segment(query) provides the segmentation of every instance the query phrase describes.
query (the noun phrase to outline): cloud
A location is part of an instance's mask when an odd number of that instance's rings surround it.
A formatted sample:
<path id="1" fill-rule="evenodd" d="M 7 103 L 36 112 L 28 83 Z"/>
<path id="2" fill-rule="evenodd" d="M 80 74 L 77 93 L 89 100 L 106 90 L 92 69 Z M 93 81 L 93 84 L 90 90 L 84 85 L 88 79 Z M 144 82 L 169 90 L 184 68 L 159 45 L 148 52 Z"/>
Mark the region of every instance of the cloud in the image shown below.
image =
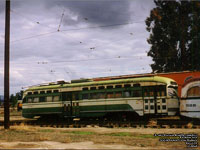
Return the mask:
<path id="1" fill-rule="evenodd" d="M 112 24 L 125 23 L 129 21 L 131 16 L 130 11 L 130 1 L 128 0 L 116 0 L 104 1 L 106 0 L 100 1 L 96 0 L 92 1 L 85 0 L 81 1 L 82 0 L 68 1 L 54 1 L 54 0 L 47 3 L 45 3 L 47 8 L 54 8 L 55 6 L 56 5 L 62 8 L 60 13 L 61 13 L 63 8 L 65 11 L 64 20 L 64 25 L 75 25 L 81 23 L 94 24 L 103 25 Z"/>
<path id="2" fill-rule="evenodd" d="M 21 87 L 25 87 L 38 84 L 60 80 L 64 80 L 68 81 L 79 78 L 89 78 L 138 73 L 151 72 L 150 65 L 152 60 L 145 55 L 150 46 L 145 42 L 149 35 L 145 28 L 145 20 L 153 6 L 153 1 L 145 0 L 109 0 L 93 1 L 89 0 L 85 1 L 77 0 L 70 1 L 46 0 L 16 0 L 11 3 L 11 44 L 10 48 L 11 76 L 11 94 L 20 91 Z M 4 13 L 0 10 L 0 67 L 3 71 L 4 45 Z M 3 92 L 3 75 L 0 71 L 0 96 Z M 134 23 L 119 26 L 99 27 L 99 26 L 118 24 L 132 22 Z M 65 9 L 63 21 L 60 28 L 60 32 L 57 32 L 63 11 Z M 0 5 L 1 10 L 5 8 Z M 4 2 L 0 0 L 0 4 Z"/>

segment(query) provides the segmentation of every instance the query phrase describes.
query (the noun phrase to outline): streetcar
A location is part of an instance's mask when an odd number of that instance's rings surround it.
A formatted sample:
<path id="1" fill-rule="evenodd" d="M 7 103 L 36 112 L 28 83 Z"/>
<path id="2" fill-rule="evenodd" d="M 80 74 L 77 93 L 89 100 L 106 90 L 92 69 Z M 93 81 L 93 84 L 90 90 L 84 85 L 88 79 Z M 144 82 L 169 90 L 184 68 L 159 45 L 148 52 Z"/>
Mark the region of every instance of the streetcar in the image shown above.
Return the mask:
<path id="1" fill-rule="evenodd" d="M 181 94 L 180 109 L 180 115 L 184 117 L 193 118 L 195 118 L 200 119 L 200 78 L 193 78 L 189 80 L 183 85 Z"/>
<path id="2" fill-rule="evenodd" d="M 153 77 L 142 77 L 125 79 L 121 79 L 102 81 L 80 80 L 73 80 L 69 83 L 63 82 L 54 83 L 50 83 L 46 85 L 40 85 L 31 87 L 24 91 L 23 99 L 22 112 L 23 117 L 28 118 L 33 118 L 36 116 L 44 117 L 45 116 L 51 117 L 52 116 L 57 116 L 67 118 L 124 118 L 133 120 L 138 117 L 149 116 L 147 117 L 156 116 L 171 116 L 175 115 L 179 113 L 179 102 L 177 94 L 177 90 L 178 86 L 176 82 L 170 78 L 155 76 Z"/>

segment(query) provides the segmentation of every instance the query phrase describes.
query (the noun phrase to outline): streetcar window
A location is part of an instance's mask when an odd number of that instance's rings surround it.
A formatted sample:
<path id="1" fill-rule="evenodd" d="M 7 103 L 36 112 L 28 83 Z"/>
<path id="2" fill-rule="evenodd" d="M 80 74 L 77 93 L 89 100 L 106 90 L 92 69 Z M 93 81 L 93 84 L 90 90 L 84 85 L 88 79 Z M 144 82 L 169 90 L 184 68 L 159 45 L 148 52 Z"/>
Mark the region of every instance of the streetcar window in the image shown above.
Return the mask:
<path id="1" fill-rule="evenodd" d="M 160 91 L 157 91 L 157 96 L 161 96 L 160 93 Z"/>
<path id="2" fill-rule="evenodd" d="M 53 93 L 58 93 L 60 91 L 56 90 L 53 90 Z"/>
<path id="3" fill-rule="evenodd" d="M 107 94 L 107 98 L 114 98 L 114 93 L 112 92 L 108 92 Z"/>
<path id="4" fill-rule="evenodd" d="M 105 99 L 106 95 L 105 93 L 99 93 L 99 98 L 101 99 Z"/>
<path id="5" fill-rule="evenodd" d="M 165 86 L 161 86 L 160 88 L 161 94 L 161 96 L 166 96 L 166 87 Z"/>
<path id="6" fill-rule="evenodd" d="M 133 97 L 140 97 L 141 95 L 141 91 L 137 90 L 134 90 L 133 93 Z"/>
<path id="7" fill-rule="evenodd" d="M 45 98 L 47 97 L 39 97 L 39 102 L 45 102 Z"/>
<path id="8" fill-rule="evenodd" d="M 172 81 L 171 82 L 170 81 L 171 85 L 177 85 L 177 83 Z"/>
<path id="9" fill-rule="evenodd" d="M 33 98 L 33 103 L 35 103 L 39 102 L 39 98 L 38 97 L 34 97 L 36 98 Z"/>
<path id="10" fill-rule="evenodd" d="M 148 99 L 145 99 L 145 103 L 148 103 Z"/>
<path id="11" fill-rule="evenodd" d="M 28 95 L 31 95 L 32 93 L 33 92 L 28 92 Z"/>
<path id="12" fill-rule="evenodd" d="M 145 105 L 145 110 L 148 110 L 148 105 Z"/>
<path id="13" fill-rule="evenodd" d="M 165 91 L 161 91 L 161 96 L 166 96 Z"/>
<path id="14" fill-rule="evenodd" d="M 148 96 L 148 90 L 146 88 L 144 91 L 144 96 Z"/>
<path id="15" fill-rule="evenodd" d="M 121 98 L 122 96 L 122 92 L 116 92 L 115 94 L 115 98 Z"/>
<path id="16" fill-rule="evenodd" d="M 46 102 L 51 102 L 52 100 L 52 96 L 48 96 L 46 100 L 48 101 Z"/>
<path id="17" fill-rule="evenodd" d="M 115 88 L 122 88 L 122 85 L 116 85 Z"/>
<path id="18" fill-rule="evenodd" d="M 140 84 L 134 84 L 133 87 L 140 87 Z"/>
<path id="19" fill-rule="evenodd" d="M 153 99 L 150 99 L 150 103 L 153 103 Z"/>
<path id="20" fill-rule="evenodd" d="M 168 88 L 168 95 L 172 97 L 178 97 L 177 93 L 177 89 L 175 88 Z"/>
<path id="21" fill-rule="evenodd" d="M 59 101 L 59 96 L 53 96 L 53 101 Z"/>
<path id="22" fill-rule="evenodd" d="M 96 87 L 91 87 L 90 90 L 96 90 Z"/>
<path id="23" fill-rule="evenodd" d="M 124 87 L 126 88 L 131 87 L 131 84 L 125 84 Z"/>
<path id="24" fill-rule="evenodd" d="M 46 92 L 44 91 L 40 91 L 40 94 L 44 94 Z"/>
<path id="25" fill-rule="evenodd" d="M 97 95 L 98 97 L 97 93 L 91 93 L 90 96 L 91 99 L 97 99 Z"/>
<path id="26" fill-rule="evenodd" d="M 124 97 L 131 97 L 131 91 L 125 91 L 124 93 Z"/>
<path id="27" fill-rule="evenodd" d="M 162 99 L 162 103 L 166 103 L 166 99 Z"/>
<path id="28" fill-rule="evenodd" d="M 79 100 L 79 94 L 75 94 L 75 99 L 78 100 Z"/>
<path id="29" fill-rule="evenodd" d="M 166 96 L 166 87 L 164 86 L 157 86 L 156 88 L 157 92 L 157 96 Z"/>
<path id="30" fill-rule="evenodd" d="M 38 91 L 37 91 L 32 94 L 38 94 Z"/>
<path id="31" fill-rule="evenodd" d="M 199 86 L 195 86 L 191 88 L 187 91 L 187 96 L 190 97 L 194 97 L 198 96 L 199 98 L 200 94 L 200 87 Z"/>
<path id="32" fill-rule="evenodd" d="M 99 89 L 105 89 L 105 87 L 103 86 L 99 86 L 98 90 Z"/>
<path id="33" fill-rule="evenodd" d="M 160 106 L 158 106 L 158 110 L 160 110 Z"/>
<path id="34" fill-rule="evenodd" d="M 155 89 L 151 88 L 149 90 L 149 94 L 152 98 L 154 95 L 154 90 Z"/>
<path id="35" fill-rule="evenodd" d="M 114 87 L 112 86 L 107 86 L 107 89 L 112 89 Z"/>
<path id="36" fill-rule="evenodd" d="M 87 94 L 83 94 L 82 97 L 82 99 L 88 99 L 89 97 L 89 95 Z"/>
<path id="37" fill-rule="evenodd" d="M 166 105 L 164 105 L 163 104 L 162 109 L 166 109 Z"/>
<path id="38" fill-rule="evenodd" d="M 154 96 L 154 92 L 152 91 L 150 91 L 150 96 L 153 97 Z"/>
<path id="39" fill-rule="evenodd" d="M 49 90 L 48 89 L 47 93 L 51 93 L 53 91 Z"/>
<path id="40" fill-rule="evenodd" d="M 153 104 L 152 106 L 151 104 L 150 109 L 153 110 L 154 108 Z"/>
<path id="41" fill-rule="evenodd" d="M 28 103 L 32 103 L 32 98 L 28 98 Z"/>
<path id="42" fill-rule="evenodd" d="M 85 91 L 88 90 L 88 87 L 84 88 L 81 90 Z"/>

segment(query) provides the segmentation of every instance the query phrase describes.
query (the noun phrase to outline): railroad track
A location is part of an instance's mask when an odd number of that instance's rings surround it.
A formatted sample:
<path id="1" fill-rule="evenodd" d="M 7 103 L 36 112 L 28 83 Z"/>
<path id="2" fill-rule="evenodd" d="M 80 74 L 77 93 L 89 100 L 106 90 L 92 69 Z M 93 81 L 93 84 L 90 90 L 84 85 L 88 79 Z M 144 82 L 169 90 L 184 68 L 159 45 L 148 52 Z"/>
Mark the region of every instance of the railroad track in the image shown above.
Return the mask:
<path id="1" fill-rule="evenodd" d="M 127 128 L 125 127 L 138 128 L 187 128 L 200 129 L 200 121 L 181 120 L 179 119 L 152 119 L 148 121 L 101 121 L 95 120 L 83 121 L 77 120 L 73 121 L 61 120 L 41 120 L 43 119 L 32 120 L 28 119 L 30 120 L 16 120 L 10 121 L 10 124 L 11 126 L 23 124 L 26 125 L 31 125 L 43 127 L 65 128 L 73 128 L 92 127 L 100 127 L 115 128 L 122 127 Z M 0 121 L 0 126 L 3 126 L 5 122 L 1 121 Z"/>

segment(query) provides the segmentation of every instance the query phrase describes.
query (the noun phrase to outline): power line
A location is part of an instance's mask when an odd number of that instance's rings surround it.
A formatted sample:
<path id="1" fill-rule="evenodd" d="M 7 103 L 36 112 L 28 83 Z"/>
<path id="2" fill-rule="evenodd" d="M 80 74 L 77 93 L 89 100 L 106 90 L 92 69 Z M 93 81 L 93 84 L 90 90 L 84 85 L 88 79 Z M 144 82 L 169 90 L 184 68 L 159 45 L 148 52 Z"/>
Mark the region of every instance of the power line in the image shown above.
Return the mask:
<path id="1" fill-rule="evenodd" d="M 57 31 L 59 32 L 60 30 L 61 25 L 64 15 L 65 10 L 64 8 L 61 18 Z"/>
<path id="2" fill-rule="evenodd" d="M 107 25 L 99 26 L 92 27 L 91 25 L 91 27 L 79 28 L 73 29 L 61 30 L 58 32 L 63 32 L 76 30 L 89 29 L 102 28 L 106 27 L 119 26 L 131 24 L 143 22 L 145 21 L 139 21 L 137 22 L 132 22 L 128 23 L 116 24 Z M 28 37 L 27 37 L 20 39 L 12 41 L 10 42 L 12 43 L 21 41 L 29 39 L 38 37 L 43 36 L 50 34 L 56 33 L 59 31 L 53 31 L 51 32 L 44 33 L 36 35 L 35 35 Z M 1 44 L 2 44 L 4 43 L 0 43 Z"/>
<path id="3" fill-rule="evenodd" d="M 119 59 L 131 59 L 136 57 L 140 59 L 141 60 L 145 59 L 143 58 L 144 56 L 139 56 L 135 55 L 136 56 L 119 56 L 108 58 L 100 58 L 86 59 L 74 60 L 58 61 L 42 61 L 32 62 L 20 63 L 12 62 L 10 63 L 19 64 L 23 64 L 34 63 L 40 65 L 46 65 L 50 63 L 56 63 L 71 62 L 77 62 L 92 61 L 106 60 Z M 145 56 L 146 57 L 147 57 L 151 58 L 149 56 Z M 139 61 L 137 60 L 132 60 L 135 61 Z M 1 65 L 1 61 L 0 63 Z"/>
<path id="4" fill-rule="evenodd" d="M 107 46 L 114 43 L 125 40 L 128 40 L 126 38 L 122 38 L 121 40 L 121 38 L 117 40 L 109 41 L 109 43 L 105 45 Z M 101 44 L 101 45 L 94 46 L 89 49 L 94 50 L 95 50 L 95 49 L 103 46 L 105 46 Z M 128 36 L 128 38 L 129 38 L 129 37 Z M 95 45 L 95 44 L 94 43 L 94 45 Z"/>
<path id="5" fill-rule="evenodd" d="M 131 24 L 145 22 L 143 21 L 138 21 L 136 22 L 132 22 L 117 24 L 112 24 L 108 25 L 94 26 L 86 27 L 82 28 L 68 29 L 61 30 L 61 32 L 69 31 L 78 30 L 89 29 L 102 28 L 108 27 L 119 26 L 127 25 Z"/>
<path id="6" fill-rule="evenodd" d="M 50 34 L 57 33 L 57 31 L 54 31 L 50 32 L 44 33 L 36 35 L 35 35 L 28 37 L 16 40 L 10 42 L 13 43 L 25 40 L 38 37 L 43 36 L 49 35 Z"/>

